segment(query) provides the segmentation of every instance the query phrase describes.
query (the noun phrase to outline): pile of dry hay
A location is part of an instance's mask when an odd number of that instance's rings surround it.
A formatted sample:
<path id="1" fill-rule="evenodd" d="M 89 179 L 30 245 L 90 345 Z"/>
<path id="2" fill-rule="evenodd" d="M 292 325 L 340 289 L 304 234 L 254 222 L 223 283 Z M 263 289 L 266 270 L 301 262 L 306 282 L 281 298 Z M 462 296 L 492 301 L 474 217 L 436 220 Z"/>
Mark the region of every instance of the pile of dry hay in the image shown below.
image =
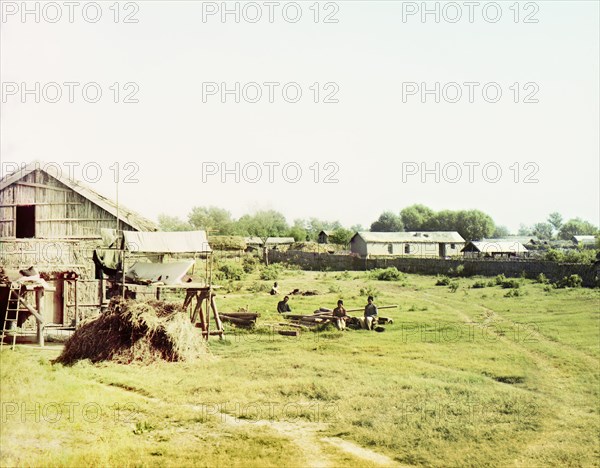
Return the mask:
<path id="1" fill-rule="evenodd" d="M 62 354 L 55 361 L 67 365 L 80 360 L 88 359 L 93 362 L 110 360 L 121 363 L 139 362 L 150 363 L 158 360 L 175 361 L 191 361 L 207 354 L 206 346 L 198 329 L 194 327 L 180 305 L 158 301 L 135 301 L 118 299 L 111 300 L 108 311 L 82 325 L 65 344 Z"/>

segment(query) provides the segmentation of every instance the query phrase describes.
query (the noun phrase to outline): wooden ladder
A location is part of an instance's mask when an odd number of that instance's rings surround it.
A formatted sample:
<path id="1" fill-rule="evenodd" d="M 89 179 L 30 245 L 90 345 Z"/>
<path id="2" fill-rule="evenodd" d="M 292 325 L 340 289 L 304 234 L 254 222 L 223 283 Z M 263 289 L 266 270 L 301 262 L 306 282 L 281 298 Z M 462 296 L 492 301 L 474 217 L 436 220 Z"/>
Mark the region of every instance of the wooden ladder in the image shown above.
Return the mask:
<path id="1" fill-rule="evenodd" d="M 16 343 L 18 316 L 20 311 L 24 311 L 27 310 L 19 306 L 21 284 L 11 283 L 9 287 L 9 294 L 7 306 L 0 339 L 0 351 L 4 345 L 4 341 L 7 334 L 11 334 L 13 339 L 11 349 L 14 351 Z"/>

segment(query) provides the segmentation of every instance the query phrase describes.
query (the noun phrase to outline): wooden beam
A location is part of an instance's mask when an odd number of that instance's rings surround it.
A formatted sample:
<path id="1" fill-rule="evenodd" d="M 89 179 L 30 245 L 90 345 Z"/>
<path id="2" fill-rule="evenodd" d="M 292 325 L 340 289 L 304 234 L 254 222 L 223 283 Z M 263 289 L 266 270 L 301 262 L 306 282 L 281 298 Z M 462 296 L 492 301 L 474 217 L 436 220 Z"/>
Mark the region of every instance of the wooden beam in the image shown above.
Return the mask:
<path id="1" fill-rule="evenodd" d="M 39 322 L 41 321 L 43 324 L 43 317 L 30 305 L 20 296 L 19 295 L 19 300 L 22 304 L 23 306 L 27 308 L 27 309 L 37 320 Z"/>
<path id="2" fill-rule="evenodd" d="M 38 312 L 41 319 L 37 321 L 37 337 L 39 346 L 42 347 L 44 346 L 44 335 L 43 331 L 44 325 L 43 317 L 44 301 L 44 287 L 40 287 L 35 290 L 36 300 L 36 307 Z"/>
<path id="3" fill-rule="evenodd" d="M 15 206 L 53 206 L 76 205 L 83 205 L 83 203 L 77 202 L 59 202 L 55 203 L 22 203 L 16 204 L 18 203 L 10 204 L 0 204 L 0 208 L 7 208 Z"/>
<path id="4" fill-rule="evenodd" d="M 20 182 L 16 182 L 14 185 L 26 186 L 31 187 L 41 188 L 58 191 L 65 192 L 70 192 L 74 190 L 52 186 L 36 183 Z"/>
<path id="5" fill-rule="evenodd" d="M 84 222 L 88 221 L 107 222 L 112 222 L 115 220 L 113 219 L 89 218 L 57 218 L 55 219 L 36 219 L 36 223 L 47 222 Z"/>

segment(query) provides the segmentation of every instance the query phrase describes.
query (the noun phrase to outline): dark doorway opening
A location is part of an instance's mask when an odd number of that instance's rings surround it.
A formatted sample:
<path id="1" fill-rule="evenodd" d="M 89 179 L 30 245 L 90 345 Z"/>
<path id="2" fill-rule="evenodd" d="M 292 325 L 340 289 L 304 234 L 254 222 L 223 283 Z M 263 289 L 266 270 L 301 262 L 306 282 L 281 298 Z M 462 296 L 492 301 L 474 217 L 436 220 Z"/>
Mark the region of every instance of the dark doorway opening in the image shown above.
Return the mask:
<path id="1" fill-rule="evenodd" d="M 27 205 L 25 206 L 16 206 L 16 238 L 35 238 L 35 205 Z"/>

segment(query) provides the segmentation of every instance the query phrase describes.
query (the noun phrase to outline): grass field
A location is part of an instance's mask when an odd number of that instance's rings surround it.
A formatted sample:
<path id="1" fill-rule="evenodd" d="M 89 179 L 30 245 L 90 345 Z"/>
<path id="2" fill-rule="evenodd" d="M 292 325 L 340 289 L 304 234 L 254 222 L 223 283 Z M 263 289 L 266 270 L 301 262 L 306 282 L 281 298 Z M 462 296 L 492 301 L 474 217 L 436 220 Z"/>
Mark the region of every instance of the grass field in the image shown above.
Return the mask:
<path id="1" fill-rule="evenodd" d="M 455 293 L 448 286 L 435 286 L 435 277 L 408 275 L 401 281 L 375 281 L 365 272 L 318 272 L 286 271 L 278 282 L 283 293 L 295 288 L 320 291 L 318 296 L 293 297 L 290 304 L 294 312 L 310 313 L 319 306 L 332 307 L 342 297 L 347 308 L 364 306 L 367 292 L 374 293 L 378 305 L 396 304 L 400 307 L 380 312 L 394 319 L 384 333 L 328 330 L 304 333 L 297 339 L 273 333 L 273 325 L 282 320 L 273 311 L 277 300 L 265 293 L 249 293 L 259 280 L 254 275 L 236 285 L 237 292 L 219 294 L 218 305 L 223 312 L 247 306 L 261 313 L 259 330 L 252 332 L 230 330 L 225 341 L 211 340 L 208 360 L 198 363 L 160 363 L 151 366 L 79 363 L 71 367 L 50 364 L 60 351 L 56 348 L 38 349 L 23 346 L 1 354 L 1 466 L 299 466 L 600 466 L 600 451 L 600 291 L 587 289 L 553 289 L 522 279 L 518 297 L 506 297 L 508 290 L 496 285 L 474 290 L 470 286 L 482 278 L 462 278 Z"/>

